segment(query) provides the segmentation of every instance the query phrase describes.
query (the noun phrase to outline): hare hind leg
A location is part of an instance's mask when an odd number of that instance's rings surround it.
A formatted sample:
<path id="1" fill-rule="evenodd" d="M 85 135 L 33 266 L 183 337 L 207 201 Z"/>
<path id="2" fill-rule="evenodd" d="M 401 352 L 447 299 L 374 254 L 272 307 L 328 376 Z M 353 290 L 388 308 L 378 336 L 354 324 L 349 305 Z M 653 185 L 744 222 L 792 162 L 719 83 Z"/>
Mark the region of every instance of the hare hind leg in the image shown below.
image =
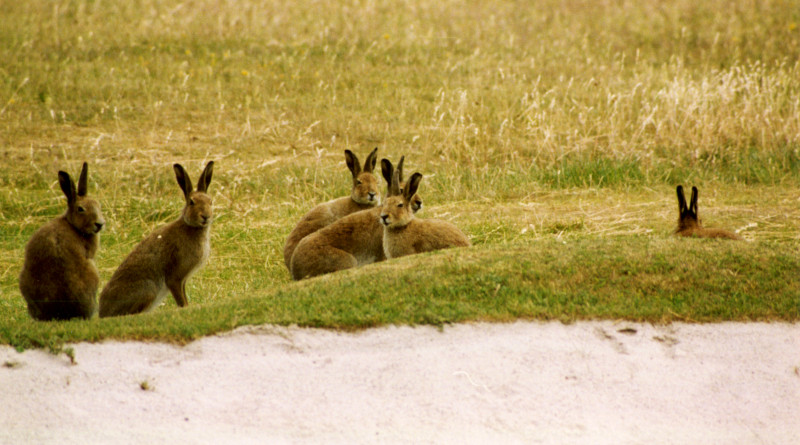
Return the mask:
<path id="1" fill-rule="evenodd" d="M 328 247 L 317 249 L 313 258 L 301 261 L 293 257 L 292 268 L 292 275 L 295 280 L 309 278 L 355 267 L 359 264 L 355 256 L 343 250 L 333 247 Z"/>
<path id="2" fill-rule="evenodd" d="M 99 316 L 102 317 L 117 316 L 135 314 L 146 312 L 156 307 L 168 292 L 165 285 L 146 280 L 115 289 L 105 290 L 101 293 Z"/>

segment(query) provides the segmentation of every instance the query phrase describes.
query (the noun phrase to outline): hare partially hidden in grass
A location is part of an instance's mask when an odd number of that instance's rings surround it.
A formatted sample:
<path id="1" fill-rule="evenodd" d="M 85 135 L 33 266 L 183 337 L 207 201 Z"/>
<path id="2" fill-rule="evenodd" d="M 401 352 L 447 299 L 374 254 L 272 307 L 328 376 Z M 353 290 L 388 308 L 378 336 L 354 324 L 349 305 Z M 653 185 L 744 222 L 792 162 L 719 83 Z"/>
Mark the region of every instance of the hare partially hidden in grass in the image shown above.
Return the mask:
<path id="1" fill-rule="evenodd" d="M 687 237 L 718 238 L 736 240 L 742 240 L 740 236 L 732 232 L 722 229 L 708 229 L 701 226 L 701 222 L 698 216 L 697 211 L 698 189 L 693 186 L 690 204 L 687 208 L 684 192 L 682 185 L 677 185 L 677 192 L 679 207 L 679 215 L 678 226 L 675 232 L 676 235 Z"/>
<path id="2" fill-rule="evenodd" d="M 289 235 L 285 244 L 283 252 L 286 267 L 291 271 L 291 262 L 292 256 L 298 244 L 304 237 L 321 229 L 341 218 L 350 214 L 376 206 L 380 199 L 378 187 L 378 181 L 373 172 L 377 162 L 377 147 L 368 156 L 362 169 L 356 155 L 351 150 L 345 150 L 346 163 L 352 174 L 353 184 L 350 196 L 338 198 L 318 205 L 306 214 L 298 223 Z"/>
<path id="3" fill-rule="evenodd" d="M 88 184 L 88 165 L 84 161 L 77 188 L 67 172 L 58 171 L 59 184 L 67 199 L 67 212 L 43 226 L 33 234 L 26 246 L 24 263 L 19 279 L 20 290 L 27 303 L 29 314 L 36 320 L 59 320 L 81 317 L 87 319 L 93 316 L 96 306 L 95 296 L 99 285 L 99 275 L 93 260 L 99 246 L 99 234 L 105 223 L 99 204 L 94 200 L 87 197 Z"/>
<path id="4" fill-rule="evenodd" d="M 305 237 L 298 244 L 292 257 L 290 269 L 293 279 L 299 280 L 384 260 L 383 243 L 383 231 L 379 219 L 381 207 L 377 207 L 349 214 L 324 228 Z M 384 158 L 381 162 L 382 173 L 389 186 L 395 174 L 394 165 Z M 413 195 L 411 207 L 415 212 L 422 207 L 422 199 Z M 397 166 L 397 177 L 402 179 L 402 170 L 403 158 Z"/>
<path id="5" fill-rule="evenodd" d="M 135 248 L 122 263 L 101 292 L 99 315 L 105 317 L 140 313 L 151 310 L 158 305 L 170 291 L 179 307 L 184 307 L 188 302 L 185 287 L 188 279 L 203 266 L 210 253 L 209 229 L 213 219 L 212 200 L 206 193 L 212 177 L 214 161 L 210 161 L 198 180 L 197 190 L 193 191 L 192 183 L 184 168 L 178 164 L 174 164 L 176 179 L 184 194 L 185 204 L 180 218 L 154 231 Z"/>
<path id="6" fill-rule="evenodd" d="M 393 178 L 391 186 L 392 196 L 386 199 L 380 214 L 380 220 L 384 227 L 383 244 L 386 258 L 390 258 L 453 247 L 466 247 L 471 245 L 469 239 L 454 225 L 446 221 L 434 219 L 416 219 L 410 205 L 422 179 L 422 175 L 414 172 L 405 187 L 401 186 L 397 176 Z"/>

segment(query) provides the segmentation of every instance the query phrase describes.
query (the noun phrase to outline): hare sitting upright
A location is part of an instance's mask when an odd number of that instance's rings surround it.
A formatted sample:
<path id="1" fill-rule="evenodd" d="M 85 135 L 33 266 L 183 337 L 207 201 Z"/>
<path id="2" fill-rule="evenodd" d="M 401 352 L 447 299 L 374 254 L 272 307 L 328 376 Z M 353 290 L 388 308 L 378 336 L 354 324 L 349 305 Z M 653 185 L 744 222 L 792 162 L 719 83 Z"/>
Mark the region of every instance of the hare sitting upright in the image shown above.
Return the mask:
<path id="1" fill-rule="evenodd" d="M 390 258 L 453 247 L 464 247 L 472 245 L 469 240 L 455 225 L 445 221 L 433 219 L 416 219 L 412 207 L 413 198 L 416 193 L 422 177 L 421 173 L 413 173 L 405 187 L 401 187 L 399 179 L 396 175 L 392 181 L 392 188 L 393 196 L 386 199 L 380 214 L 380 220 L 384 228 L 383 245 L 386 258 Z"/>
<path id="2" fill-rule="evenodd" d="M 188 279 L 203 266 L 210 253 L 209 229 L 212 222 L 212 200 L 206 193 L 212 177 L 214 161 L 210 161 L 198 180 L 197 190 L 193 191 L 192 183 L 184 168 L 178 164 L 174 164 L 176 179 L 184 194 L 185 204 L 181 216 L 176 220 L 154 231 L 137 246 L 122 263 L 101 292 L 99 313 L 100 317 L 106 317 L 140 313 L 151 310 L 161 302 L 170 291 L 179 307 L 184 307 L 188 302 L 185 287 Z"/>
<path id="3" fill-rule="evenodd" d="M 697 211 L 698 189 L 693 186 L 691 200 L 688 208 L 686 205 L 686 201 L 682 185 L 677 185 L 677 192 L 679 207 L 679 215 L 678 226 L 674 234 L 679 236 L 690 237 L 713 238 L 719 238 L 735 240 L 743 239 L 738 235 L 729 231 L 721 229 L 709 229 L 701 227 L 701 221 L 698 217 Z"/>
<path id="4" fill-rule="evenodd" d="M 35 232 L 25 248 L 25 259 L 19 279 L 20 290 L 27 303 L 29 314 L 36 320 L 59 320 L 81 317 L 87 319 L 93 316 L 96 306 L 95 296 L 99 285 L 99 275 L 93 260 L 99 246 L 99 233 L 105 224 L 99 204 L 94 200 L 87 197 L 88 165 L 84 161 L 77 188 L 68 173 L 62 171 L 58 172 L 60 186 L 67 199 L 67 213 L 51 221 Z"/>
<path id="5" fill-rule="evenodd" d="M 310 210 L 298 223 L 289 235 L 285 244 L 283 252 L 286 267 L 291 271 L 291 258 L 298 243 L 306 236 L 315 232 L 341 218 L 355 212 L 371 208 L 377 205 L 380 198 L 378 187 L 378 181 L 373 172 L 377 162 L 377 147 L 368 156 L 362 169 L 356 155 L 351 150 L 345 150 L 346 163 L 352 174 L 353 186 L 350 196 L 338 198 L 318 205 Z"/>

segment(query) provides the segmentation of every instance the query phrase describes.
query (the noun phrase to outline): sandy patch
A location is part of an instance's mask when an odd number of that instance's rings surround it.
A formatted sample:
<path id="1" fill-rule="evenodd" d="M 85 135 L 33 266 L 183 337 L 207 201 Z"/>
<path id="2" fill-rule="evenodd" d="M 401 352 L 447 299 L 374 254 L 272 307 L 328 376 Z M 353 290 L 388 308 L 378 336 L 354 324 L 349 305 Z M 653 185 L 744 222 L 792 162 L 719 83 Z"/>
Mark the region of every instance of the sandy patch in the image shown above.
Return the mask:
<path id="1" fill-rule="evenodd" d="M 577 444 L 800 443 L 800 324 L 729 323 L 708 325 L 674 324 L 667 326 L 605 322 L 584 322 L 573 324 L 520 322 L 511 324 L 467 324 L 437 329 L 429 327 L 389 327 L 352 334 L 301 328 L 253 327 L 199 340 L 185 347 L 129 341 L 73 345 L 77 364 L 72 365 L 66 355 L 54 356 L 42 351 L 17 352 L 0 346 L 0 443 L 119 444 L 174 443 L 569 443 Z"/>

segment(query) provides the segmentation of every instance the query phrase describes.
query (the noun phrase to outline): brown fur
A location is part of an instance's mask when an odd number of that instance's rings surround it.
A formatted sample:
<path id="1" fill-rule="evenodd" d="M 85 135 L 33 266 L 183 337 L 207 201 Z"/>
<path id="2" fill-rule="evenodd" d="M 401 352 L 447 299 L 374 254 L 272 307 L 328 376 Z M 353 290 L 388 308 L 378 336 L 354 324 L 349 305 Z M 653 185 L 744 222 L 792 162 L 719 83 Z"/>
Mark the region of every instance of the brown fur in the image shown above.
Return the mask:
<path id="1" fill-rule="evenodd" d="M 390 258 L 453 247 L 466 247 L 471 245 L 469 239 L 454 225 L 445 221 L 433 219 L 416 219 L 411 204 L 423 175 L 414 173 L 403 190 L 399 185 L 398 177 L 393 179 L 392 189 L 401 193 L 386 199 L 380 215 L 381 221 L 384 226 L 383 246 L 386 258 Z"/>
<path id="2" fill-rule="evenodd" d="M 679 213 L 678 226 L 675 232 L 677 236 L 708 238 L 718 238 L 736 240 L 742 240 L 740 236 L 732 232 L 722 229 L 709 229 L 702 227 L 701 221 L 698 217 L 697 211 L 698 189 L 693 186 L 690 204 L 687 208 L 683 187 L 678 184 L 677 192 L 679 207 Z"/>
<path id="3" fill-rule="evenodd" d="M 74 183 L 68 174 L 62 171 L 58 174 L 61 188 L 67 198 L 68 209 L 65 214 L 51 221 L 36 231 L 26 246 L 24 263 L 19 279 L 20 290 L 27 303 L 29 313 L 34 319 L 41 320 L 68 319 L 77 317 L 92 318 L 96 307 L 95 297 L 99 284 L 99 275 L 93 260 L 99 247 L 99 233 L 105 223 L 98 202 L 86 197 L 88 185 L 88 164 L 83 163 L 77 191 Z"/>
<path id="4" fill-rule="evenodd" d="M 376 207 L 351 214 L 316 232 L 309 235 L 298 243 L 291 261 L 290 269 L 293 279 L 299 280 L 384 260 L 383 245 L 383 230 L 379 220 L 380 208 Z M 394 174 L 394 168 L 390 161 L 383 159 L 381 165 L 383 175 L 389 185 Z M 421 198 L 415 196 L 418 209 L 422 204 Z M 398 171 L 402 170 L 402 158 L 398 166 Z"/>
<path id="5" fill-rule="evenodd" d="M 346 163 L 352 174 L 353 180 L 353 186 L 350 196 L 338 198 L 316 206 L 301 219 L 289 235 L 285 244 L 283 252 L 285 264 L 291 271 L 290 265 L 292 256 L 299 242 L 305 237 L 329 225 L 339 219 L 350 214 L 375 207 L 380 199 L 377 179 L 373 173 L 377 160 L 377 147 L 368 156 L 364 164 L 363 171 L 356 155 L 349 150 L 345 150 Z"/>
<path id="6" fill-rule="evenodd" d="M 135 248 L 122 263 L 102 291 L 100 297 L 100 317 L 134 314 L 152 310 L 170 292 L 180 308 L 188 304 L 185 286 L 191 275 L 202 267 L 210 254 L 209 228 L 213 220 L 212 201 L 206 192 L 212 176 L 214 162 L 210 161 L 198 181 L 197 191 L 193 191 L 191 180 L 183 167 L 178 164 L 174 165 L 177 180 L 184 193 L 186 203 L 180 218 L 154 231 Z"/>

